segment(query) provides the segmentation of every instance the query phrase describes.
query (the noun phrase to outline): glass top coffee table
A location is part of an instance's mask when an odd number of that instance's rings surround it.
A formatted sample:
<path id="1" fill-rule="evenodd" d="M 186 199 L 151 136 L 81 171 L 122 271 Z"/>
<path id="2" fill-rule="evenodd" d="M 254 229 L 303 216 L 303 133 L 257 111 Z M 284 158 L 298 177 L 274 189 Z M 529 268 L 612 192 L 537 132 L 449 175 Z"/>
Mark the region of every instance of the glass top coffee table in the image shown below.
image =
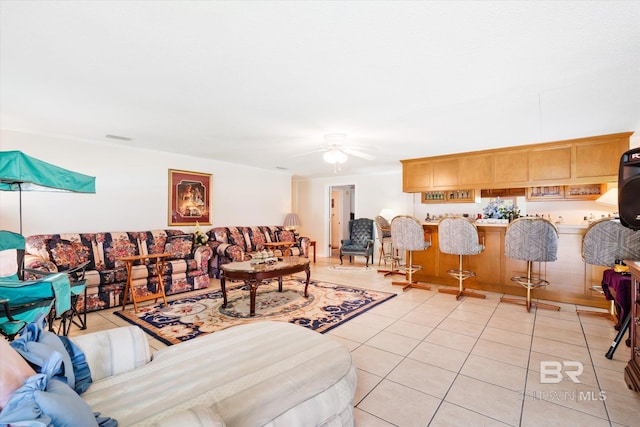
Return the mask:
<path id="1" fill-rule="evenodd" d="M 223 295 L 223 301 L 222 308 L 226 307 L 227 303 L 226 280 L 244 280 L 249 287 L 250 291 L 250 317 L 255 315 L 256 294 L 257 288 L 265 279 L 278 278 L 278 290 L 282 293 L 282 277 L 288 275 L 300 272 L 306 272 L 306 282 L 304 292 L 304 298 L 308 297 L 308 287 L 310 279 L 310 261 L 308 258 L 296 257 L 285 257 L 272 264 L 252 264 L 248 261 L 238 262 L 233 262 L 221 265 L 221 273 L 220 282 Z"/>

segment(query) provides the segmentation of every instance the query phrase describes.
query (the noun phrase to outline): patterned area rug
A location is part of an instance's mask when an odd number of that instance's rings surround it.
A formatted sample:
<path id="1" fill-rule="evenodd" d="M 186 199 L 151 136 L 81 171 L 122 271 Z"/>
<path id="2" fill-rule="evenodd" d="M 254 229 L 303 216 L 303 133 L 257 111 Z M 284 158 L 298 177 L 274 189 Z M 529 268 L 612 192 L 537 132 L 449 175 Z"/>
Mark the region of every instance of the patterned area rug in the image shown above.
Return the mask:
<path id="1" fill-rule="evenodd" d="M 287 321 L 324 333 L 385 301 L 393 298 L 397 294 L 362 289 L 311 280 L 308 290 L 309 298 L 304 298 L 304 279 L 292 278 L 283 280 L 283 292 L 278 292 L 277 280 L 258 286 L 256 301 L 256 316 L 249 317 L 249 296 L 248 285 L 227 283 L 227 293 L 228 303 L 226 308 L 221 307 L 223 300 L 221 291 L 207 292 L 169 301 L 167 308 L 161 304 L 139 308 L 137 315 L 132 308 L 114 313 L 131 323 L 141 327 L 150 334 L 168 345 L 174 344 L 240 324 L 264 320 Z"/>

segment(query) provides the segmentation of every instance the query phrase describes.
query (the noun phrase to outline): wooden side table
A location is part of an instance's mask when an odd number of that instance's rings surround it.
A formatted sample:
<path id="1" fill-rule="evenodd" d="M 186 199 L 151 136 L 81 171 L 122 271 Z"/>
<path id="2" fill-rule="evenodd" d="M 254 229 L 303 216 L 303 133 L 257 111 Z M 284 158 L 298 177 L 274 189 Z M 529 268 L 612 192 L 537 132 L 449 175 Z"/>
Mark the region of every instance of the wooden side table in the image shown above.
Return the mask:
<path id="1" fill-rule="evenodd" d="M 310 247 L 313 247 L 313 262 L 316 263 L 316 241 L 310 241 Z"/>
<path id="2" fill-rule="evenodd" d="M 118 257 L 115 259 L 125 263 L 127 274 L 127 282 L 124 291 L 122 306 L 123 311 L 126 307 L 129 291 L 131 294 L 131 298 L 134 305 L 134 309 L 137 314 L 138 308 L 137 303 L 153 299 L 157 302 L 158 298 L 163 298 L 164 304 L 167 305 L 167 303 L 162 276 L 163 271 L 164 269 L 165 259 L 174 255 L 169 253 L 161 253 L 159 254 L 138 255 L 134 256 Z M 145 260 L 148 259 L 155 259 L 157 269 L 158 285 L 155 293 L 147 295 L 141 297 L 137 297 L 134 288 L 133 284 L 132 269 L 135 261 Z"/>

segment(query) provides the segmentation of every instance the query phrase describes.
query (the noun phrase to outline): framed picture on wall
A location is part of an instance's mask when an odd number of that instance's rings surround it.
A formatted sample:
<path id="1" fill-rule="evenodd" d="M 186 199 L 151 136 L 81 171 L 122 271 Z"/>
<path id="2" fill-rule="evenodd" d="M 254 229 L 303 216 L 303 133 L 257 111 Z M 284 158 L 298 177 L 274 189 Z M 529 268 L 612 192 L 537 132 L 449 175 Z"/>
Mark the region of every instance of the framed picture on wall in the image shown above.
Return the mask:
<path id="1" fill-rule="evenodd" d="M 185 171 L 179 170 L 169 169 L 168 183 L 169 183 L 168 195 L 169 217 L 169 225 L 194 225 L 198 223 L 202 225 L 211 225 L 211 208 L 212 174 Z"/>

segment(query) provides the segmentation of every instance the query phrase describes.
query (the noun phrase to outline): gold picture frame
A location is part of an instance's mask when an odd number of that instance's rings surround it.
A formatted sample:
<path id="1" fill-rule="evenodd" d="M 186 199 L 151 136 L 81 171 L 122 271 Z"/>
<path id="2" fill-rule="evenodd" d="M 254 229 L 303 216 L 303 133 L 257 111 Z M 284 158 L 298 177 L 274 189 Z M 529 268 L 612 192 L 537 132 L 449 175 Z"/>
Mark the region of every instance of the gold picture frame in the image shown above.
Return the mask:
<path id="1" fill-rule="evenodd" d="M 168 180 L 169 185 L 168 192 L 168 204 L 169 214 L 168 221 L 170 226 L 191 225 L 211 225 L 212 187 L 212 174 L 169 169 Z"/>

